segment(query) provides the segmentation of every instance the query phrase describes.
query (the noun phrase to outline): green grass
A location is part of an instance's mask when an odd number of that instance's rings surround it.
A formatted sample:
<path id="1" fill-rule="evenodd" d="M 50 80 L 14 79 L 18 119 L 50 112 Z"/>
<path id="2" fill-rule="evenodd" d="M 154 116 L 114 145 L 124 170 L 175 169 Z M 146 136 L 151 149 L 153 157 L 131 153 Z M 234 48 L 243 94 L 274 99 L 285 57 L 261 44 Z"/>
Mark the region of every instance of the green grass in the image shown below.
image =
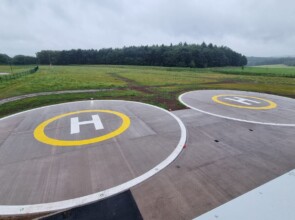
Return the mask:
<path id="1" fill-rule="evenodd" d="M 192 69 L 186 68 L 149 67 L 133 66 L 126 66 L 87 65 L 83 66 L 54 66 L 50 68 L 49 66 L 41 66 L 39 72 L 16 79 L 0 83 L 0 99 L 21 95 L 49 91 L 116 88 L 116 90 L 103 92 L 54 95 L 35 97 L 4 104 L 0 108 L 0 116 L 2 116 L 37 107 L 57 103 L 94 98 L 95 99 L 119 99 L 141 101 L 157 105 L 169 109 L 180 109 L 184 107 L 177 100 L 178 95 L 186 91 L 202 89 L 229 89 L 261 92 L 291 97 L 295 98 L 295 68 L 290 68 L 278 67 L 274 68 L 268 67 L 245 67 L 244 69 L 231 67 L 225 68 Z"/>
<path id="2" fill-rule="evenodd" d="M 53 104 L 68 102 L 83 100 L 100 99 L 123 99 L 127 97 L 130 100 L 134 100 L 138 99 L 144 96 L 140 92 L 128 90 L 123 91 L 112 91 L 111 93 L 107 91 L 104 92 L 88 93 L 62 94 L 58 95 L 51 95 L 43 96 L 28 98 L 12 102 L 9 102 L 1 105 L 0 116 L 1 117 L 8 115 L 12 113 L 15 113 L 30 109 Z"/>
<path id="3" fill-rule="evenodd" d="M 22 72 L 33 68 L 37 65 L 16 65 L 18 66 L 14 65 L 11 66 L 7 65 L 0 65 L 0 72 L 12 74 L 10 73 L 17 73 Z"/>
<path id="4" fill-rule="evenodd" d="M 52 91 L 72 90 L 85 89 L 98 89 L 126 87 L 126 83 L 120 81 L 109 76 L 104 68 L 95 67 L 97 68 L 82 66 L 57 66 L 51 67 L 45 66 L 41 66 L 39 71 L 31 75 L 19 78 L 15 80 L 0 83 L 0 99 L 3 98 L 15 96 L 32 93 Z M 107 69 L 111 71 L 111 67 Z"/>
<path id="5" fill-rule="evenodd" d="M 244 70 L 240 67 L 236 67 L 216 68 L 212 68 L 212 71 L 217 72 L 228 74 L 232 74 L 249 75 L 255 75 L 280 77 L 284 77 L 295 78 L 295 67 L 289 67 L 281 65 L 280 66 L 276 65 L 269 65 L 271 66 L 249 67 L 244 67 Z"/>
<path id="6" fill-rule="evenodd" d="M 264 68 L 295 68 L 294 66 L 288 66 L 284 64 L 273 64 L 271 65 L 263 65 L 255 66 L 253 67 Z"/>

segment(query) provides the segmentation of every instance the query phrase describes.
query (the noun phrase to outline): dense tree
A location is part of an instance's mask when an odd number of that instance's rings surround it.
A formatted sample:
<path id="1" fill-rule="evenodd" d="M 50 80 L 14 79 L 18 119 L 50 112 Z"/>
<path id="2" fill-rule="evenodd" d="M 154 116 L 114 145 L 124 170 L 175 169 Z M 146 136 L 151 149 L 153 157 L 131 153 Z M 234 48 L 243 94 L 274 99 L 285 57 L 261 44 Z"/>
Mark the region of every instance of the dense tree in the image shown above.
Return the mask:
<path id="1" fill-rule="evenodd" d="M 36 64 L 36 57 L 27 56 L 21 55 L 17 55 L 13 57 L 11 62 L 13 63 L 11 64 L 17 65 L 21 65 Z"/>
<path id="2" fill-rule="evenodd" d="M 8 55 L 4 54 L 0 54 L 0 64 L 9 64 L 11 59 Z"/>
<path id="3" fill-rule="evenodd" d="M 227 47 L 218 47 L 212 44 L 207 44 L 203 42 L 201 45 L 183 43 L 183 44 L 164 46 L 166 45 L 141 46 L 137 47 L 133 46 L 120 49 L 107 48 L 98 50 L 80 50 L 82 49 L 74 50 L 52 51 L 48 50 L 44 50 L 37 53 L 37 58 L 40 64 L 52 64 L 56 65 L 79 64 L 108 64 L 131 65 L 160 66 L 191 67 L 197 67 L 201 68 L 206 67 L 231 66 L 242 66 L 247 64 L 247 58 Z"/>
<path id="4" fill-rule="evenodd" d="M 17 55 L 12 58 L 5 54 L 0 54 L 0 64 L 8 65 L 12 64 L 13 65 L 23 65 L 36 64 L 37 60 L 36 57 L 20 55 Z"/>

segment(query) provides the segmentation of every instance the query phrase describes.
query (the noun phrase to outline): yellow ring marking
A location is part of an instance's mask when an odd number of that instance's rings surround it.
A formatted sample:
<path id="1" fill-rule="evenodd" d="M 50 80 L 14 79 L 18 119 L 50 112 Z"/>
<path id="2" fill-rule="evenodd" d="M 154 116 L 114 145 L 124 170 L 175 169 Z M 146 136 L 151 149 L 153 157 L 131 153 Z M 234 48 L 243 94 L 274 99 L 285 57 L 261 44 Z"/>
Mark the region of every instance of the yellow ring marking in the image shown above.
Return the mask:
<path id="1" fill-rule="evenodd" d="M 65 147 L 72 146 L 78 146 L 96 143 L 96 142 L 100 142 L 114 137 L 119 135 L 125 131 L 130 125 L 130 118 L 124 114 L 119 112 L 108 110 L 84 110 L 80 111 L 72 112 L 68 113 L 59 115 L 49 119 L 43 122 L 39 125 L 37 127 L 34 131 L 34 137 L 39 141 L 46 144 L 57 146 L 61 146 Z M 49 137 L 45 134 L 44 129 L 51 123 L 61 118 L 72 115 L 82 113 L 86 113 L 89 112 L 99 112 L 113 114 L 121 118 L 122 119 L 122 123 L 119 128 L 107 134 L 93 138 L 89 139 L 79 140 L 72 141 L 74 140 L 62 140 L 54 139 Z"/>
<path id="2" fill-rule="evenodd" d="M 217 96 L 213 96 L 212 99 L 214 102 L 225 105 L 238 108 L 243 108 L 257 110 L 267 110 L 272 109 L 277 107 L 277 104 L 272 101 L 265 99 L 251 96 L 239 95 L 215 95 Z M 248 98 L 256 99 L 264 101 L 268 103 L 270 105 L 259 107 L 243 106 L 241 105 L 233 104 L 222 101 L 217 98 L 221 97 L 225 97 L 223 96 L 234 96 Z"/>

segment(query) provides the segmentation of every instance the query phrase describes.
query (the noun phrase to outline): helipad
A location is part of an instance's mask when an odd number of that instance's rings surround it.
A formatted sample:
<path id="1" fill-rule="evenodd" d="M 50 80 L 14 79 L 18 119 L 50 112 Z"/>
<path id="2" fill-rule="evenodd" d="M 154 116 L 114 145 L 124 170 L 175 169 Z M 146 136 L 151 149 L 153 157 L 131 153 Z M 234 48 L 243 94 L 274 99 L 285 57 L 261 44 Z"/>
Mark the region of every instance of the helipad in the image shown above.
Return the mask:
<path id="1" fill-rule="evenodd" d="M 226 90 L 202 90 L 198 91 L 193 91 L 182 94 L 179 99 L 183 104 L 190 108 L 210 115 L 233 120 L 252 123 L 268 125 L 289 126 L 295 126 L 295 101 L 292 99 L 284 97 L 266 94 L 251 92 Z"/>
<path id="2" fill-rule="evenodd" d="M 142 182 L 158 172 L 174 160 L 182 150 L 186 139 L 186 132 L 182 123 L 176 116 L 165 110 L 151 105 L 136 102 L 122 101 L 82 101 L 45 107 L 32 110 L 1 119 L 0 132 L 0 215 L 13 215 L 45 212 L 68 208 L 96 201 L 124 191 Z"/>
<path id="3" fill-rule="evenodd" d="M 50 216 L 41 217 L 49 220 L 56 219 L 118 219 L 199 219 L 231 219 L 236 220 L 233 210 L 245 219 L 252 219 L 259 214 L 275 220 L 286 210 L 285 215 L 292 218 L 295 193 L 293 187 L 295 163 L 294 110 L 294 99 L 251 92 L 219 90 L 189 92 L 181 96 L 180 100 L 193 109 L 188 109 L 170 112 L 157 107 L 141 103 L 122 101 L 88 101 L 63 104 L 41 108 L 11 116 L 0 120 L 0 218 L 4 215 L 14 216 L 27 214 L 51 211 Z M 185 124 L 188 134 L 186 143 L 186 131 Z M 288 205 L 278 202 L 283 201 Z"/>

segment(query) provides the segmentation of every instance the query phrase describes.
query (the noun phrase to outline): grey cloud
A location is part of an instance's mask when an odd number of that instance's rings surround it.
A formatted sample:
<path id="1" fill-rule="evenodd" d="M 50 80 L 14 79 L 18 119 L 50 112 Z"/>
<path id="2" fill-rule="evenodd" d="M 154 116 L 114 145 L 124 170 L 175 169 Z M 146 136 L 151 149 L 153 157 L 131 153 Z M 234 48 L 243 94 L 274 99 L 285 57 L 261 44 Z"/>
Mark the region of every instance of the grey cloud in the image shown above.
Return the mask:
<path id="1" fill-rule="evenodd" d="M 81 48 L 86 49 L 90 48 L 117 47 L 137 45 L 166 44 L 184 42 L 194 43 L 209 42 L 219 45 L 225 45 L 246 55 L 265 56 L 295 55 L 292 47 L 295 43 L 295 2 L 291 0 L 280 1 L 276 0 L 263 0 L 259 1 L 249 0 L 245 1 L 239 0 L 182 0 L 110 0 L 106 1 L 95 0 L 1 0 L 0 13 L 3 18 L 0 22 L 0 53 L 6 53 L 10 55 L 21 54 L 32 54 L 43 49 L 64 49 Z"/>

